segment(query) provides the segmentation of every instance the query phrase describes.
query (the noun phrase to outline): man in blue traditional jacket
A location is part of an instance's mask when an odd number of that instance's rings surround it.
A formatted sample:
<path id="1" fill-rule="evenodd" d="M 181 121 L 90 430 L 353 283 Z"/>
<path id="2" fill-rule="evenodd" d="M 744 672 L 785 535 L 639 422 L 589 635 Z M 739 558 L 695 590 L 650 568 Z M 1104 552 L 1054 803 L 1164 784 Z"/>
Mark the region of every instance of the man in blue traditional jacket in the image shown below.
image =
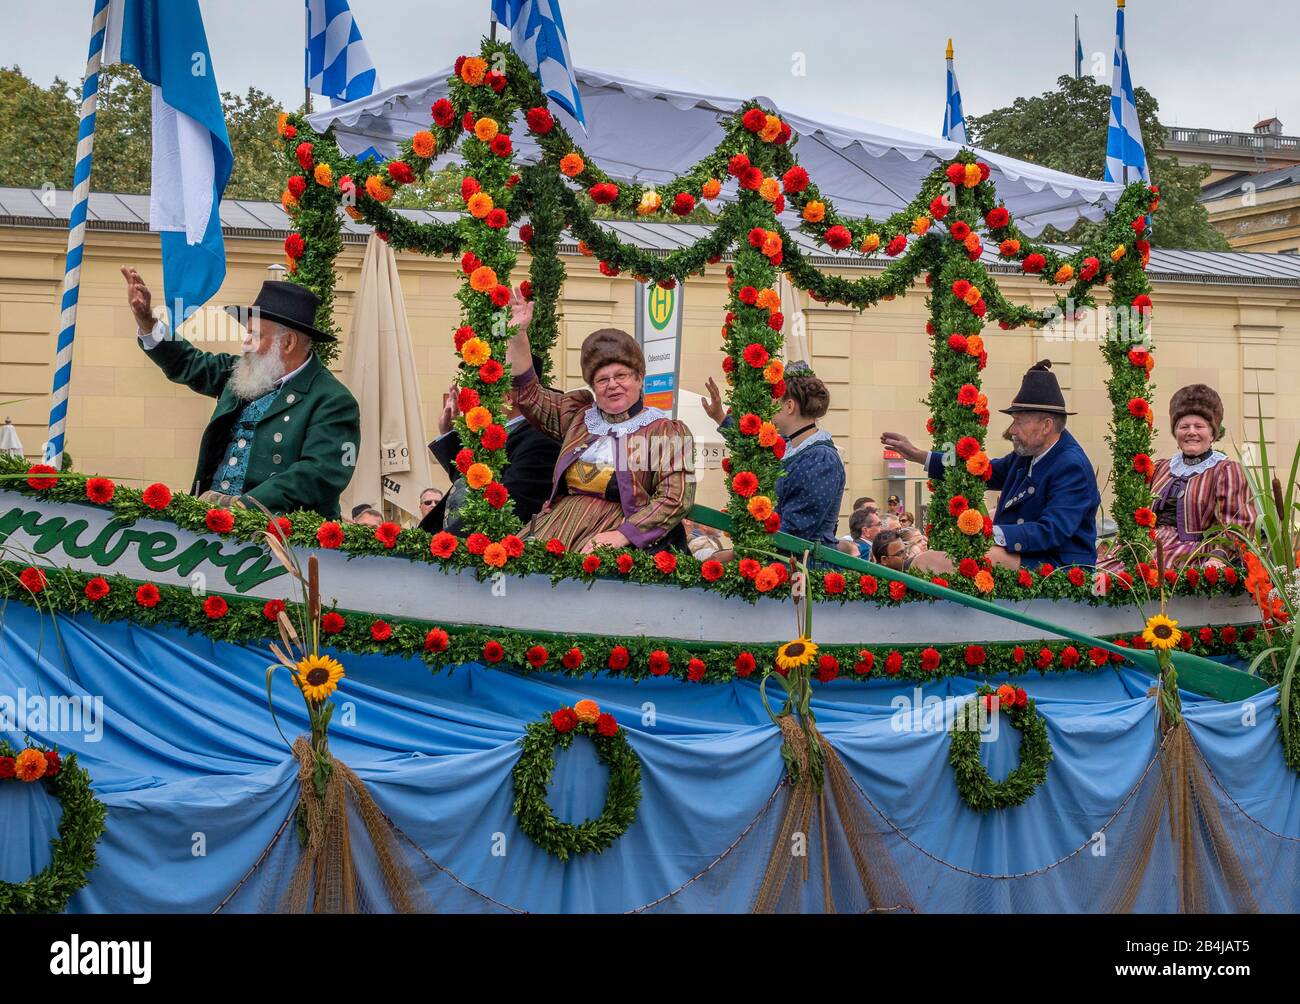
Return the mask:
<path id="1" fill-rule="evenodd" d="M 1066 429 L 1066 403 L 1049 360 L 1037 362 L 1024 376 L 1019 393 L 1004 413 L 1014 417 L 1004 437 L 1012 442 L 1014 453 L 992 461 L 987 488 L 1001 493 L 993 522 L 994 545 L 987 555 L 994 565 L 1010 568 L 1096 564 L 1096 512 L 1101 502 L 1093 467 L 1078 441 Z M 944 475 L 944 454 L 919 449 L 901 434 L 887 432 L 881 436 L 882 444 L 907 458 L 926 465 L 930 478 L 937 483 Z M 911 568 L 944 574 L 953 570 L 953 561 L 942 551 L 928 551 L 917 554 Z"/>

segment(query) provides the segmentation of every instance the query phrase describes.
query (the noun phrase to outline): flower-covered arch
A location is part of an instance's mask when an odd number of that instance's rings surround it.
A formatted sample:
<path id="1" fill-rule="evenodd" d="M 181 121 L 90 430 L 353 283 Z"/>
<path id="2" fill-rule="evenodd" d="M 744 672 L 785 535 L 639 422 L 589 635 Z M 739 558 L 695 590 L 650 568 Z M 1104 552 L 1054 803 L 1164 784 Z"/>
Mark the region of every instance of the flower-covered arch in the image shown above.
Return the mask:
<path id="1" fill-rule="evenodd" d="M 520 523 L 499 478 L 504 464 L 503 396 L 510 377 L 506 360 L 509 298 L 516 255 L 507 236 L 513 223 L 531 254 L 529 277 L 517 286 L 535 305 L 529 339 L 547 366 L 557 333 L 556 308 L 565 274 L 557 245 L 564 230 L 578 237 L 580 250 L 599 259 L 601 273 L 669 287 L 731 256 L 727 271 L 731 295 L 722 329 L 728 403 L 738 420 L 728 435 L 729 513 L 737 549 L 763 548 L 780 524 L 772 506 L 784 443 L 770 422 L 784 389 L 778 271 L 817 300 L 862 309 L 906 293 L 920 280 L 927 285 L 933 369 L 928 405 L 933 448 L 945 454 L 945 475 L 933 488 L 931 539 L 966 568 L 982 592 L 991 525 L 983 500 L 989 459 L 984 447 L 989 411 L 979 378 L 988 358 L 981 331 L 991 321 L 1006 329 L 1047 325 L 1094 305 L 1097 286 L 1110 285 L 1111 303 L 1103 353 L 1109 365 L 1114 504 L 1120 544 L 1143 556 L 1150 544 L 1151 412 L 1147 220 L 1159 205 L 1156 189 L 1137 183 L 1125 189 L 1099 238 L 1066 256 L 1023 235 L 989 181 L 989 168 L 967 149 L 930 174 L 908 206 L 884 220 L 843 216 L 797 161 L 797 137 L 779 116 L 751 101 L 723 122 L 719 146 L 668 183 L 652 186 L 619 183 L 599 168 L 548 111 L 541 87 L 507 43 L 484 41 L 479 55 L 458 58 L 447 96 L 431 107 L 431 122 L 384 165 L 344 156 L 328 134 L 315 133 L 299 115 L 282 116 L 280 130 L 292 167 L 281 201 L 296 225 L 285 245 L 291 273 L 322 297 L 318 326 L 332 330 L 333 262 L 341 247 L 339 208 L 373 227 L 396 247 L 421 253 L 460 256 L 462 318 L 452 337 L 458 354 L 462 450 L 456 461 L 470 487 L 463 514 L 479 548 L 512 538 Z M 622 241 L 597 224 L 590 203 L 652 219 L 686 215 L 702 203 L 718 203 L 716 222 L 707 236 L 662 258 Z M 452 223 L 416 223 L 389 204 L 396 189 L 423 176 L 435 159 L 458 145 L 465 164 L 464 216 Z M 828 248 L 891 258 L 881 273 L 852 280 L 826 274 L 806 260 L 779 218 L 788 209 L 800 216 L 799 228 Z M 1040 311 L 1008 302 L 980 259 L 988 241 L 1003 259 L 1040 278 L 1057 292 L 1056 305 Z M 539 164 L 518 166 L 510 133 L 527 128 L 542 149 Z"/>

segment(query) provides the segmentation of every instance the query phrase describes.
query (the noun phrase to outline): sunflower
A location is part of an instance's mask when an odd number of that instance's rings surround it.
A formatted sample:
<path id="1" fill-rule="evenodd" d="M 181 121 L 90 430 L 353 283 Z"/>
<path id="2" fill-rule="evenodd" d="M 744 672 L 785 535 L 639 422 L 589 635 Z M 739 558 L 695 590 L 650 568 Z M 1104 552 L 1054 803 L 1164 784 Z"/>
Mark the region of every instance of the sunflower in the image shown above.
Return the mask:
<path id="1" fill-rule="evenodd" d="M 317 655 L 310 655 L 297 663 L 299 685 L 308 702 L 317 703 L 322 702 L 334 692 L 340 679 L 344 676 L 344 668 L 338 661 L 330 657 Z"/>
<path id="2" fill-rule="evenodd" d="M 1178 646 L 1183 633 L 1177 629 L 1177 621 L 1169 618 L 1162 613 L 1153 616 L 1148 620 L 1142 636 L 1145 641 L 1155 649 L 1169 650 Z"/>
<path id="3" fill-rule="evenodd" d="M 776 656 L 777 665 L 782 669 L 786 670 L 810 664 L 816 656 L 818 649 L 817 645 L 805 636 L 783 644 L 778 650 Z"/>

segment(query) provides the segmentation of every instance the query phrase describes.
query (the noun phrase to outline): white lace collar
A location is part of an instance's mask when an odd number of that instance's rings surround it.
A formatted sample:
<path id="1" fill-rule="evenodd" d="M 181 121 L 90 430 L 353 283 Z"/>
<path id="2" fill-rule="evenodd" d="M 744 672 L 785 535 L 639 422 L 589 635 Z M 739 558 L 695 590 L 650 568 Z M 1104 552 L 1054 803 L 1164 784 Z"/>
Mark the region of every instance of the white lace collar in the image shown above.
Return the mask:
<path id="1" fill-rule="evenodd" d="M 1192 466 L 1184 461 L 1182 451 L 1175 453 L 1171 458 L 1169 464 L 1170 474 L 1176 477 L 1182 477 L 1206 472 L 1229 458 L 1225 454 L 1217 450 L 1212 450 L 1210 456 L 1205 460 Z"/>
<path id="2" fill-rule="evenodd" d="M 613 423 L 607 421 L 598 407 L 594 406 L 587 410 L 584 417 L 587 429 L 593 436 L 603 436 L 612 435 L 617 438 L 622 438 L 660 419 L 671 418 L 669 414 L 658 408 L 647 406 L 633 416 L 621 422 Z"/>
<path id="3" fill-rule="evenodd" d="M 824 429 L 819 429 L 797 445 L 788 447 L 784 455 L 783 460 L 788 460 L 810 445 L 820 442 L 831 442 L 833 445 L 833 435 Z"/>

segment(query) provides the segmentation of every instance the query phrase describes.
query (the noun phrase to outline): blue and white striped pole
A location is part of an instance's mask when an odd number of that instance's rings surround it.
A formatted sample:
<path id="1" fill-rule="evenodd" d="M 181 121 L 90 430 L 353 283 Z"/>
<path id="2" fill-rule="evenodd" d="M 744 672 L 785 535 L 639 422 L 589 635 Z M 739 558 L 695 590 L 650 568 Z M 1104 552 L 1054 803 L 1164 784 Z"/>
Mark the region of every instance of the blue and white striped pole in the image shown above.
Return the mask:
<path id="1" fill-rule="evenodd" d="M 63 455 L 80 279 L 89 196 L 99 77 L 109 16 L 110 0 L 95 0 L 91 39 L 83 89 L 73 190 L 61 307 L 60 329 L 57 345 L 48 435 L 44 450 L 44 462 L 58 469 L 61 465 Z"/>

